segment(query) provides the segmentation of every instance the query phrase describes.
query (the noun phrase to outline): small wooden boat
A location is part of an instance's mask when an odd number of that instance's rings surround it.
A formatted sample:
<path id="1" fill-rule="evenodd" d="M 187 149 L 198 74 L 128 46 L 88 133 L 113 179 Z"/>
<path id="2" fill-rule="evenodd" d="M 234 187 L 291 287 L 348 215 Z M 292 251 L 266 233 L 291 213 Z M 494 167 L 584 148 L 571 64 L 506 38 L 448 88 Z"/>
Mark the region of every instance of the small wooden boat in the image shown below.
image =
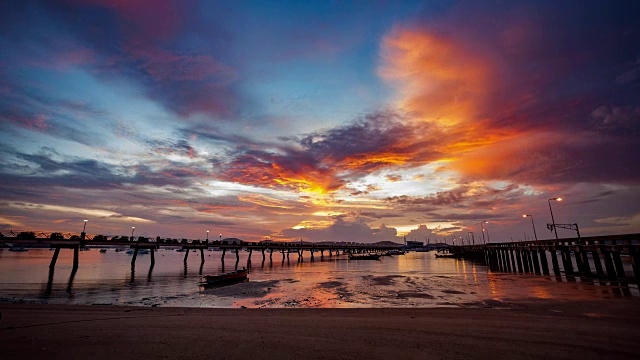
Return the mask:
<path id="1" fill-rule="evenodd" d="M 435 257 L 438 258 L 456 258 L 456 255 L 452 254 L 435 254 Z"/>
<path id="2" fill-rule="evenodd" d="M 106 253 L 107 251 L 107 249 L 103 248 L 102 250 L 101 248 L 99 252 L 102 253 Z"/>
<path id="3" fill-rule="evenodd" d="M 212 285 L 242 281 L 246 279 L 248 275 L 248 269 L 244 268 L 243 269 L 225 273 L 217 275 L 210 275 L 202 276 L 201 280 L 201 284 L 206 285 Z"/>
<path id="4" fill-rule="evenodd" d="M 350 254 L 349 257 L 350 260 L 379 260 L 380 256 L 380 254 Z"/>
<path id="5" fill-rule="evenodd" d="M 386 252 L 387 255 L 403 255 L 406 253 L 403 250 L 393 249 Z"/>

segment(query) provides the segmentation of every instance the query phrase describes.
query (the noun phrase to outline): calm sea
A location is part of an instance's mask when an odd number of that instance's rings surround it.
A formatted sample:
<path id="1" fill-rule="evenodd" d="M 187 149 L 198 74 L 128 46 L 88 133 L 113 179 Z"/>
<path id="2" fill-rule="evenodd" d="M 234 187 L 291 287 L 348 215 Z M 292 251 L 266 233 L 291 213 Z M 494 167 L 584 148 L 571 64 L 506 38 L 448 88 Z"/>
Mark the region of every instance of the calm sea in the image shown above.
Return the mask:
<path id="1" fill-rule="evenodd" d="M 253 254 L 251 264 L 247 262 L 248 252 L 240 251 L 239 268 L 250 266 L 251 271 L 247 282 L 215 288 L 206 288 L 199 285 L 200 276 L 233 270 L 236 266 L 235 254 L 227 252 L 223 267 L 220 251 L 205 251 L 205 264 L 201 267 L 199 252 L 190 252 L 186 268 L 183 263 L 183 253 L 170 249 L 162 249 L 155 252 L 156 263 L 153 269 L 149 269 L 150 255 L 138 255 L 135 272 L 131 271 L 131 255 L 110 249 L 104 254 L 95 249 L 80 252 L 80 266 L 76 273 L 72 274 L 72 250 L 61 250 L 55 271 L 51 277 L 48 268 L 53 252 L 46 249 L 32 249 L 24 253 L 11 252 L 6 249 L 0 251 L 0 302 L 23 302 L 69 304 L 113 304 L 151 306 L 230 307 L 401 307 L 500 306 L 511 301 L 523 301 L 541 299 L 585 300 L 619 298 L 639 295 L 637 285 L 626 288 L 598 282 L 545 276 L 496 273 L 489 271 L 487 267 L 463 260 L 435 258 L 433 253 L 409 253 L 401 256 L 383 257 L 377 261 L 349 261 L 345 255 L 320 258 L 320 253 L 315 253 L 315 261 L 310 261 L 310 255 L 307 251 L 303 262 L 299 262 L 297 255 L 291 254 L 288 260 L 282 261 L 282 254 L 274 252 L 272 263 L 268 256 L 264 263 L 259 252 Z"/>

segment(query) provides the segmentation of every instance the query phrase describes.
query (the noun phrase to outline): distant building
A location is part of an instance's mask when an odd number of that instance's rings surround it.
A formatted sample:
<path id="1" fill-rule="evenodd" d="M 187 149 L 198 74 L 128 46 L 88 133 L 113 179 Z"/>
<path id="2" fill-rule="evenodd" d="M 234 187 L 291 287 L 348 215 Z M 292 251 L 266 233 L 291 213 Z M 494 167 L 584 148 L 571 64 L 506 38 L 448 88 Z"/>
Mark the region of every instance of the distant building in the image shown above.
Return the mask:
<path id="1" fill-rule="evenodd" d="M 410 248 L 417 247 L 423 247 L 424 245 L 424 243 L 419 241 L 406 241 L 405 239 L 405 245 L 408 247 L 412 247 Z"/>

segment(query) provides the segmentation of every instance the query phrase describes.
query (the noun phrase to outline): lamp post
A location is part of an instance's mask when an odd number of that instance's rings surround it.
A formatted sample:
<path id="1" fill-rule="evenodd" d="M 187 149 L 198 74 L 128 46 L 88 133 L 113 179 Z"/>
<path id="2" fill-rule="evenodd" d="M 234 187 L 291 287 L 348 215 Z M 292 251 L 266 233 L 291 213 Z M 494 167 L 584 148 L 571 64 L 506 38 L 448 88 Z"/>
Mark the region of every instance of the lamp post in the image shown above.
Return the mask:
<path id="1" fill-rule="evenodd" d="M 206 240 L 208 243 L 209 237 L 209 232 L 207 229 L 206 234 Z"/>
<path id="2" fill-rule="evenodd" d="M 556 239 L 557 241 L 558 239 L 557 231 L 556 229 L 555 222 L 553 214 L 551 204 L 550 206 L 550 201 L 562 201 L 562 198 L 556 197 L 557 198 L 552 198 L 548 199 L 548 201 L 550 212 L 551 214 L 553 227 Z"/>
<path id="3" fill-rule="evenodd" d="M 220 236 L 220 241 L 222 241 L 222 234 L 218 235 Z"/>
<path id="4" fill-rule="evenodd" d="M 475 245 L 474 233 L 472 232 L 468 232 L 468 236 L 469 234 L 473 245 Z"/>
<path id="5" fill-rule="evenodd" d="M 485 233 L 484 224 L 489 222 L 487 221 L 484 221 L 480 222 L 480 223 L 482 230 L 483 243 L 486 243 L 484 233 Z"/>
<path id="6" fill-rule="evenodd" d="M 523 218 L 530 217 L 531 219 L 534 235 L 536 241 L 538 240 L 537 237 L 537 236 L 534 223 L 533 216 L 529 214 L 525 214 L 524 213 Z"/>
<path id="7" fill-rule="evenodd" d="M 131 240 L 133 240 L 134 233 L 135 227 L 134 225 L 132 228 L 131 236 Z"/>
<path id="8" fill-rule="evenodd" d="M 85 233 L 86 227 L 88 220 L 84 220 L 84 224 L 82 233 Z"/>

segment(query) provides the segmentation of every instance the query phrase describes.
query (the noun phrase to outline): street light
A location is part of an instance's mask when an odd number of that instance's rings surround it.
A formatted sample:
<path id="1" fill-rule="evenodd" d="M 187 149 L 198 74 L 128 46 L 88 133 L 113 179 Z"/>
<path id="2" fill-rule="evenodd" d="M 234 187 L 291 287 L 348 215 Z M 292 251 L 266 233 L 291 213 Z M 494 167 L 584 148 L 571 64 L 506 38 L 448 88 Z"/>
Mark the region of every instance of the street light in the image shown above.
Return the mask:
<path id="1" fill-rule="evenodd" d="M 131 239 L 132 241 L 133 239 L 134 233 L 135 227 L 136 226 L 132 226 Z"/>
<path id="2" fill-rule="evenodd" d="M 83 231 L 81 232 L 85 233 L 86 227 L 88 220 L 84 220 L 84 221 Z"/>
<path id="3" fill-rule="evenodd" d="M 206 234 L 206 240 L 208 243 L 209 237 L 209 232 L 207 229 Z"/>
<path id="4" fill-rule="evenodd" d="M 555 234 L 556 240 L 558 240 L 557 230 L 556 229 L 555 222 L 553 214 L 551 204 L 550 206 L 550 201 L 562 201 L 562 198 L 556 197 L 557 198 L 552 198 L 548 199 L 548 202 L 551 215 L 552 219 L 552 222 Z"/>
<path id="5" fill-rule="evenodd" d="M 222 234 L 220 234 L 220 241 L 222 241 Z"/>
<path id="6" fill-rule="evenodd" d="M 528 217 L 532 218 L 531 219 L 534 235 L 536 241 L 538 240 L 537 237 L 537 236 L 534 223 L 533 216 L 529 214 L 525 214 L 521 216 L 524 218 Z"/>
<path id="7" fill-rule="evenodd" d="M 468 232 L 468 236 L 469 234 L 473 245 L 475 245 L 475 241 L 473 232 Z"/>
<path id="8" fill-rule="evenodd" d="M 482 229 L 483 243 L 486 243 L 484 233 L 485 233 L 484 224 L 489 222 L 487 221 L 484 221 L 480 222 L 480 224 Z"/>

